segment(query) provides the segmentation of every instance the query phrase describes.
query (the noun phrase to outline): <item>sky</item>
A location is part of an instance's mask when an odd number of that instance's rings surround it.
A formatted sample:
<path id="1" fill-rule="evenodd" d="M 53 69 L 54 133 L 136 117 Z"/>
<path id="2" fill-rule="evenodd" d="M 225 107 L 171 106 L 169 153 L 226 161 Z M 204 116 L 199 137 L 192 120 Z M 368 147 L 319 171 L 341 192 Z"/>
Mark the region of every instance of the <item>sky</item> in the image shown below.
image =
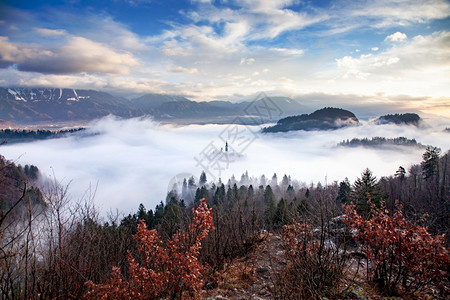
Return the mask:
<path id="1" fill-rule="evenodd" d="M 149 118 L 139 118 L 123 120 L 112 117 L 107 117 L 90 124 L 87 133 L 97 133 L 93 136 L 80 133 L 71 137 L 26 143 L 2 145 L 1 152 L 6 158 L 19 164 L 37 165 L 43 177 L 59 182 L 63 186 L 69 185 L 69 197 L 74 201 L 86 199 L 86 195 L 95 195 L 95 205 L 104 217 L 110 210 L 126 214 L 135 212 L 141 202 L 148 208 L 154 208 L 160 201 L 164 201 L 176 178 L 195 176 L 197 179 L 204 170 L 209 183 L 217 182 L 220 177 L 225 184 L 233 174 L 238 181 L 247 170 L 250 177 L 259 178 L 264 174 L 269 180 L 275 172 L 280 180 L 286 174 L 298 183 L 307 186 L 311 184 L 340 182 L 347 177 L 352 183 L 368 167 L 378 179 L 395 174 L 399 166 L 403 166 L 408 172 L 412 164 L 420 164 L 425 149 L 390 147 L 379 149 L 337 147 L 337 143 L 347 139 L 380 136 L 391 138 L 402 136 L 441 148 L 443 154 L 450 149 L 449 133 L 443 131 L 449 124 L 437 118 L 425 120 L 420 126 L 375 125 L 369 121 L 361 121 L 360 126 L 352 126 L 332 131 L 302 131 L 272 134 L 260 134 L 260 126 L 228 125 L 192 125 L 179 127 L 158 124 Z M 225 148 L 225 140 L 238 156 L 232 156 L 228 159 L 221 159 L 211 154 L 213 149 Z"/>
<path id="2" fill-rule="evenodd" d="M 330 0 L 311 1 L 291 0 L 100 0 L 94 1 L 72 0 L 52 1 L 2 0 L 0 6 L 0 86 L 57 87 L 101 90 L 129 97 L 151 92 L 186 95 L 194 100 L 203 101 L 222 99 L 240 100 L 263 91 L 271 95 L 289 96 L 307 103 L 311 98 L 324 100 L 330 107 L 354 101 L 366 106 L 385 105 L 401 111 L 419 111 L 426 114 L 450 117 L 450 2 L 445 0 L 372 0 L 368 1 Z"/>

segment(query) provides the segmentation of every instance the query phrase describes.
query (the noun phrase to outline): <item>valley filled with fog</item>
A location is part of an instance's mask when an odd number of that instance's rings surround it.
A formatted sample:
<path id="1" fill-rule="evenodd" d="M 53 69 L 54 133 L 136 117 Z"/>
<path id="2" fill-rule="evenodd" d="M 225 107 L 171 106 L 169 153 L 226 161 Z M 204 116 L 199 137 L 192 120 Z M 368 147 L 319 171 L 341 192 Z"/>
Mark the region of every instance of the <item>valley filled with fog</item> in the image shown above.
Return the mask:
<path id="1" fill-rule="evenodd" d="M 191 174 L 198 177 L 204 169 L 209 182 L 217 182 L 220 177 L 225 184 L 233 174 L 238 181 L 247 170 L 250 177 L 260 177 L 263 173 L 269 180 L 275 172 L 280 180 L 285 173 L 300 184 L 324 184 L 342 180 L 347 176 L 352 183 L 365 168 L 370 168 L 377 177 L 393 175 L 400 165 L 407 169 L 413 164 L 420 163 L 424 149 L 415 147 L 386 147 L 380 148 L 338 147 L 337 143 L 347 139 L 379 136 L 388 138 L 407 137 L 423 144 L 440 147 L 444 154 L 450 147 L 450 134 L 444 130 L 450 122 L 444 119 L 425 119 L 421 126 L 376 125 L 369 121 L 362 121 L 360 125 L 332 131 L 300 131 L 281 133 L 262 134 L 260 126 L 230 125 L 191 125 L 187 126 L 161 125 L 147 118 L 138 118 L 125 120 L 109 117 L 91 123 L 86 131 L 64 138 L 7 145 L 1 147 L 2 156 L 19 164 L 35 164 L 44 176 L 68 186 L 70 197 L 74 200 L 82 198 L 89 189 L 96 192 L 95 203 L 103 215 L 111 210 L 127 214 L 136 210 L 140 202 L 150 209 L 163 200 L 173 184 L 173 178 L 179 174 Z M 224 160 L 225 142 L 230 147 Z"/>

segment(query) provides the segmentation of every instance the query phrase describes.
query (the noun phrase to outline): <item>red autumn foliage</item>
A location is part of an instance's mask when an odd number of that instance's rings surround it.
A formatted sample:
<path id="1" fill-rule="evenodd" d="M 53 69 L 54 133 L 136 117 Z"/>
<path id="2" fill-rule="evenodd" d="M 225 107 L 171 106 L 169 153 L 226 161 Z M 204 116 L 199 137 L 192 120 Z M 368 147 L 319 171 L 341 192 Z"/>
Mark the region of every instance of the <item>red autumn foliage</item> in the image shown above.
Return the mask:
<path id="1" fill-rule="evenodd" d="M 394 294 L 398 292 L 398 286 L 402 286 L 404 292 L 413 293 L 419 291 L 430 291 L 430 287 L 434 286 L 438 289 L 441 296 L 448 297 L 449 289 L 449 249 L 444 248 L 445 235 L 433 237 L 428 233 L 427 228 L 408 222 L 404 217 L 400 209 L 396 210 L 391 217 L 385 209 L 380 209 L 372 206 L 370 219 L 365 219 L 357 213 L 354 204 L 344 206 L 346 213 L 344 223 L 355 230 L 354 239 L 361 243 L 368 260 L 368 279 L 384 292 L 388 294 Z"/>
<path id="2" fill-rule="evenodd" d="M 173 299 L 181 298 L 185 292 L 191 297 L 195 297 L 200 293 L 203 283 L 205 268 L 198 260 L 202 240 L 206 238 L 210 230 L 214 229 L 211 209 L 208 208 L 204 198 L 198 208 L 193 211 L 193 219 L 188 231 L 179 230 L 165 246 L 156 230 L 148 230 L 144 222 L 139 222 L 138 231 L 134 237 L 138 244 L 137 248 L 143 256 L 143 263 L 139 264 L 130 252 L 128 255 L 128 261 L 129 265 L 128 276 L 124 276 L 118 267 L 113 268 L 111 277 L 106 284 L 95 284 L 90 281 L 86 283 L 90 291 L 84 297 L 90 299 L 156 299 L 168 297 Z"/>

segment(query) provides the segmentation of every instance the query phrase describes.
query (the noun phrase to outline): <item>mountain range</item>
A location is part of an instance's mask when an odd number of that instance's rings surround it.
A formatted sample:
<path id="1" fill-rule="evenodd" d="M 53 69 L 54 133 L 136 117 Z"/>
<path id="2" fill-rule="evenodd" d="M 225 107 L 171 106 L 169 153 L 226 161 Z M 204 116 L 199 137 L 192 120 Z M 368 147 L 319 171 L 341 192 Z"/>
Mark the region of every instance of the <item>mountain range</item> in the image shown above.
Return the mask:
<path id="1" fill-rule="evenodd" d="M 90 120 L 110 114 L 112 114 L 122 117 L 133 117 L 142 115 L 141 111 L 132 105 L 129 101 L 115 97 L 107 93 L 91 90 L 83 90 L 52 88 L 0 88 L 0 119 L 20 124 L 26 124 L 38 122 L 81 121 Z"/>
<path id="2" fill-rule="evenodd" d="M 187 123 L 237 123 L 254 124 L 260 122 L 276 122 L 279 118 L 304 112 L 306 108 L 293 99 L 286 97 L 261 97 L 255 100 L 236 103 L 225 101 L 196 102 L 182 96 L 159 94 L 148 94 L 132 99 L 114 96 L 108 93 L 92 90 L 67 89 L 63 88 L 0 88 L 0 119 L 18 124 L 25 124 L 76 121 L 88 121 L 111 114 L 126 118 L 150 115 L 156 120 L 164 122 Z M 256 119 L 254 115 L 255 109 L 267 107 L 269 102 L 274 119 Z"/>

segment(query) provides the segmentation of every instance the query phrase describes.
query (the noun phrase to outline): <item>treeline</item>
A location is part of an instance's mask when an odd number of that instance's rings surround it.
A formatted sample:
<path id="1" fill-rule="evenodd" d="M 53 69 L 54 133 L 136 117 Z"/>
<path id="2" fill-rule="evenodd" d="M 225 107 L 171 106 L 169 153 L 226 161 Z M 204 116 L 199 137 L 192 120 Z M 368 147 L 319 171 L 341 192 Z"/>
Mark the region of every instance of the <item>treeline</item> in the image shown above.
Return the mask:
<path id="1" fill-rule="evenodd" d="M 123 298 L 137 288 L 136 278 L 154 276 L 161 285 L 149 287 L 144 285 L 140 292 L 157 293 L 137 298 L 156 299 L 159 292 L 165 297 L 182 298 L 183 292 L 217 288 L 220 272 L 236 258 L 244 257 L 255 249 L 265 232 L 284 232 L 288 263 L 284 272 L 273 275 L 279 288 L 272 291 L 272 295 L 295 295 L 299 298 L 313 298 L 322 295 L 334 297 L 339 293 L 348 260 L 349 233 L 338 222 L 344 213 L 343 204 L 355 203 L 355 213 L 347 206 L 347 214 L 355 217 L 346 221 L 349 227 L 362 226 L 364 219 L 382 227 L 378 221 L 370 221 L 375 216 L 387 223 L 398 208 L 402 207 L 403 213 L 393 224 L 407 224 L 418 221 L 434 234 L 449 232 L 449 178 L 448 153 L 441 155 L 439 148 L 427 147 L 421 165 L 415 165 L 407 170 L 400 166 L 395 175 L 377 179 L 368 168 L 351 184 L 348 179 L 325 185 L 319 183 L 307 185 L 291 179 L 289 175 L 254 178 L 245 173 L 238 180 L 234 176 L 226 182 L 208 182 L 206 174 L 202 173 L 198 182 L 192 177 L 186 179 L 180 190 L 170 190 L 165 200 L 152 209 L 146 209 L 142 203 L 135 213 L 126 216 L 110 215 L 106 221 L 99 218 L 90 193 L 80 202 L 70 200 L 67 186 L 62 186 L 57 182 L 48 182 L 42 192 L 45 209 L 30 206 L 22 214 L 7 218 L 1 223 L 0 290 L 4 299 L 30 298 L 80 298 L 88 294 L 94 299 L 107 295 L 120 298 L 111 288 L 115 285 Z M 412 284 L 419 289 L 425 284 L 435 284 L 440 277 L 434 277 L 433 281 L 411 281 L 412 269 L 407 269 L 397 277 L 405 279 L 405 286 Z M 213 217 L 207 221 L 208 232 L 199 234 L 205 224 L 198 220 L 198 210 L 202 208 L 204 213 L 209 210 Z M 203 270 L 196 281 L 189 277 L 189 266 L 195 266 L 196 271 Z M 401 283 L 383 277 L 384 283 L 392 288 Z M 171 252 L 180 264 L 179 268 L 171 269 L 178 264 L 167 257 Z M 181 290 L 165 284 L 163 279 L 179 285 Z M 10 196 L 17 200 L 28 192 L 19 186 L 23 194 Z M 430 238 L 420 230 L 426 244 L 432 244 Z M 365 251 L 367 265 L 378 263 L 369 259 Z M 380 280 L 378 271 L 371 279 Z M 1 182 L 10 176 L 2 173 Z M 439 258 L 448 262 L 448 254 Z M 392 236 L 393 246 L 399 237 Z M 440 238 L 432 242 L 439 246 Z M 415 227 L 410 228 L 411 234 L 415 234 Z M 392 215 L 384 214 L 386 207 Z M 387 235 L 380 229 L 379 236 Z M 170 275 L 164 270 L 170 266 Z"/>
<path id="2" fill-rule="evenodd" d="M 76 129 L 56 130 L 50 130 L 38 129 L 34 130 L 24 129 L 0 129 L 0 144 L 23 141 L 32 140 L 40 140 L 52 138 L 58 138 L 66 136 L 80 131 L 85 130 L 85 128 L 74 128 Z"/>
<path id="3" fill-rule="evenodd" d="M 397 146 L 406 146 L 411 147 L 426 148 L 426 146 L 418 142 L 414 139 L 409 139 L 405 137 L 388 138 L 382 137 L 374 137 L 370 138 L 354 138 L 350 140 L 349 139 L 341 141 L 337 146 L 356 147 L 360 146 L 367 147 L 375 147 L 388 145 Z"/>

